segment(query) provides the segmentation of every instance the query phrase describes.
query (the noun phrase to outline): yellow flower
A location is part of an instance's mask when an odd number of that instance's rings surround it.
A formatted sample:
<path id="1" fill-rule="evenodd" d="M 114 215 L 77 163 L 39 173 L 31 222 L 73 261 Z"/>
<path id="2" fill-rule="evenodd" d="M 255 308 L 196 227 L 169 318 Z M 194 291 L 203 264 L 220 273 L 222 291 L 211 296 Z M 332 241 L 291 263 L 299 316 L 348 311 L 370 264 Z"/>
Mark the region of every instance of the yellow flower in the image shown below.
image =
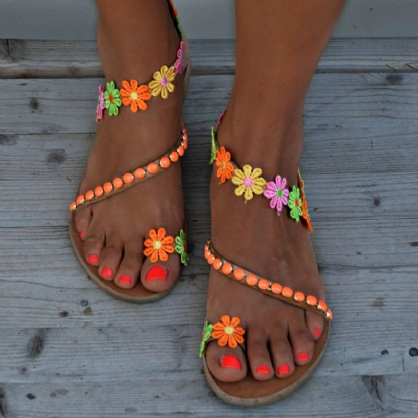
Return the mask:
<path id="1" fill-rule="evenodd" d="M 247 202 L 253 198 L 253 194 L 260 195 L 263 193 L 266 184 L 266 180 L 261 177 L 262 169 L 258 168 L 252 169 L 251 165 L 244 165 L 243 170 L 235 169 L 233 176 L 231 180 L 234 185 L 239 186 L 235 189 L 235 193 L 238 197 L 244 195 L 244 198 Z"/>
<path id="2" fill-rule="evenodd" d="M 174 66 L 168 68 L 167 66 L 163 66 L 160 70 L 155 72 L 153 78 L 155 79 L 149 83 L 149 87 L 151 91 L 152 96 L 157 96 L 161 95 L 162 99 L 167 99 L 168 93 L 172 93 L 176 87 L 172 83 L 175 78 L 175 70 Z"/>

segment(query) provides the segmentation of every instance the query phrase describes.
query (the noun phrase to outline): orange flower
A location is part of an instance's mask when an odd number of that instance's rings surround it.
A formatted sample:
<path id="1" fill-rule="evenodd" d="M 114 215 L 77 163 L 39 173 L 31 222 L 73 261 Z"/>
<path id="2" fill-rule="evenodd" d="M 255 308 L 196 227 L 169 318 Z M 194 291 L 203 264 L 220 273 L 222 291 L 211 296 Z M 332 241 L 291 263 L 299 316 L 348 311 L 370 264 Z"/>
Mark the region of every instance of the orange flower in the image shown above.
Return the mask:
<path id="1" fill-rule="evenodd" d="M 229 315 L 223 315 L 221 318 L 221 322 L 217 322 L 214 326 L 212 334 L 212 338 L 217 339 L 219 346 L 223 346 L 227 345 L 231 348 L 235 348 L 239 344 L 243 343 L 244 341 L 243 335 L 245 334 L 245 330 L 238 326 L 240 319 L 236 316 L 231 319 Z"/>
<path id="2" fill-rule="evenodd" d="M 146 239 L 144 243 L 145 247 L 148 247 L 143 252 L 145 256 L 150 256 L 150 260 L 153 264 L 159 260 L 164 262 L 168 260 L 168 253 L 173 253 L 175 249 L 173 245 L 175 239 L 171 236 L 166 236 L 166 230 L 163 228 L 159 228 L 158 232 L 154 229 L 149 229 L 149 238 Z"/>
<path id="3" fill-rule="evenodd" d="M 308 210 L 308 204 L 305 196 L 304 187 L 304 182 L 301 176 L 301 174 L 299 170 L 298 171 L 298 185 L 300 189 L 300 194 L 302 202 L 302 216 L 305 221 L 306 221 L 307 227 L 310 232 L 314 233 L 314 231 L 310 218 Z"/>
<path id="4" fill-rule="evenodd" d="M 219 167 L 217 171 L 217 177 L 220 178 L 220 183 L 225 183 L 225 181 L 231 179 L 233 170 L 234 172 L 234 167 L 230 161 L 231 157 L 230 153 L 226 151 L 225 147 L 221 146 L 219 150 L 216 151 L 216 155 L 215 164 Z"/>
<path id="5" fill-rule="evenodd" d="M 135 113 L 138 111 L 138 108 L 143 111 L 147 110 L 147 105 L 144 101 L 151 100 L 152 96 L 147 85 L 142 85 L 138 87 L 138 82 L 133 79 L 129 82 L 125 80 L 122 83 L 123 87 L 120 91 L 122 98 L 122 104 L 125 106 L 130 106 L 132 112 Z"/>

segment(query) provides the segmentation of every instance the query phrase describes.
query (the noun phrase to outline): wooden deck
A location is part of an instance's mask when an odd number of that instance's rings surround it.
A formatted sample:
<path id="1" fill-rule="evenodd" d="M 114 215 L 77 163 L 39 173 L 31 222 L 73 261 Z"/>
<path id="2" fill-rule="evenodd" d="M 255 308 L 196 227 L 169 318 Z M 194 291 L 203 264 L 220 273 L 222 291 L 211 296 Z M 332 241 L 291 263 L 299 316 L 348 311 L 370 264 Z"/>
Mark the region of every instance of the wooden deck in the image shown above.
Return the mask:
<path id="1" fill-rule="evenodd" d="M 107 296 L 89 281 L 75 258 L 69 239 L 67 206 L 76 193 L 96 127 L 94 120 L 96 93 L 101 71 L 94 43 L 0 41 L 0 417 L 17 418 L 218 417 L 327 417 L 332 418 L 373 417 L 414 418 L 418 416 L 418 107 L 418 39 L 332 40 L 319 66 L 306 103 L 305 114 L 306 144 L 302 164 L 314 224 L 317 231 L 313 238 L 321 274 L 326 285 L 329 303 L 335 314 L 329 348 L 320 367 L 306 385 L 282 402 L 260 408 L 246 409 L 230 406 L 217 399 L 205 382 L 197 353 L 204 319 L 208 269 L 201 252 L 210 230 L 208 191 L 210 129 L 227 103 L 234 72 L 233 46 L 232 42 L 193 42 L 194 72 L 183 115 L 190 132 L 190 150 L 184 160 L 186 202 L 192 253 L 191 262 L 171 296 L 157 303 L 141 306 L 125 303 Z"/>

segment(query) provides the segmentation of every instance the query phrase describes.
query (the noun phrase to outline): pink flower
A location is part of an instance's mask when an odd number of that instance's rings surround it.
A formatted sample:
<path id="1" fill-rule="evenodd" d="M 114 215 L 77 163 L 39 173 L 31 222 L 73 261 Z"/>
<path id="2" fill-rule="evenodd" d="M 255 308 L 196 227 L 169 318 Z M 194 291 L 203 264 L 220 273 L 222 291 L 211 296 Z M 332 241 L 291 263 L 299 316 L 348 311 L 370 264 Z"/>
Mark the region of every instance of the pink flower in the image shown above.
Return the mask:
<path id="1" fill-rule="evenodd" d="M 263 193 L 266 198 L 270 199 L 270 207 L 277 210 L 277 213 L 279 216 L 284 204 L 285 206 L 288 202 L 289 191 L 286 187 L 287 183 L 286 177 L 282 179 L 279 175 L 277 175 L 274 182 L 270 182 L 266 184 L 266 189 Z"/>
<path id="2" fill-rule="evenodd" d="M 184 41 L 180 41 L 180 46 L 177 52 L 177 59 L 174 64 L 175 70 L 175 74 L 181 74 L 183 70 L 183 57 L 184 53 L 185 45 Z"/>
<path id="3" fill-rule="evenodd" d="M 102 119 L 103 117 L 103 111 L 105 108 L 104 92 L 103 91 L 102 85 L 100 85 L 98 89 L 99 92 L 98 97 L 98 102 L 96 112 L 96 121 L 98 121 Z"/>

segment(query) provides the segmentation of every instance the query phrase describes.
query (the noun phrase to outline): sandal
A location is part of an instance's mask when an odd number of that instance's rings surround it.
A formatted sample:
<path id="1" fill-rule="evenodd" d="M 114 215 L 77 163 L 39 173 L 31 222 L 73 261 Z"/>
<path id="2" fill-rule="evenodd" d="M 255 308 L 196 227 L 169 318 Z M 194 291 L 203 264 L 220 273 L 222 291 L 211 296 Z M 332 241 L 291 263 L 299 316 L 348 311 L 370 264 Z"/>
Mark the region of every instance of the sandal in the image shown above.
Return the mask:
<path id="1" fill-rule="evenodd" d="M 70 236 L 75 253 L 80 263 L 92 281 L 108 294 L 125 301 L 141 303 L 159 300 L 168 294 L 179 280 L 176 280 L 171 288 L 163 292 L 156 293 L 145 288 L 139 279 L 135 287 L 131 289 L 124 289 L 115 285 L 113 281 L 107 281 L 101 278 L 98 271 L 98 267 L 87 264 L 82 251 L 83 242 L 76 229 L 75 218 L 76 211 L 85 206 L 97 203 L 151 179 L 180 160 L 188 146 L 188 135 L 185 127 L 182 122 L 182 129 L 173 146 L 157 159 L 121 174 L 121 176 L 97 186 L 94 190 L 89 190 L 84 194 L 79 194 L 69 208 L 71 213 L 69 227 Z M 122 88 L 118 89 L 114 81 L 106 82 L 106 91 L 100 84 L 96 116 L 96 122 L 100 122 L 107 112 L 109 117 L 118 115 L 123 106 L 129 108 L 134 113 L 147 110 L 147 101 L 159 96 L 166 100 L 175 87 L 173 83 L 177 75 L 184 73 L 184 97 L 186 94 L 190 77 L 190 57 L 188 45 L 179 22 L 177 11 L 171 1 L 169 0 L 170 13 L 180 37 L 180 43 L 175 61 L 169 66 L 163 65 L 160 70 L 155 72 L 151 81 L 143 84 L 134 79 L 122 81 Z M 166 236 L 166 231 L 162 226 L 158 230 L 150 229 L 149 237 L 144 240 L 144 254 L 153 264 L 160 260 L 164 262 L 168 260 L 169 255 L 175 252 L 179 254 L 182 267 L 187 265 L 188 259 L 187 248 L 186 227 L 180 230 L 178 236 Z"/>
<path id="2" fill-rule="evenodd" d="M 244 351 L 245 330 L 239 326 L 240 318 L 236 316 L 222 315 L 219 322 L 212 324 L 205 320 L 200 349 L 200 355 L 203 359 L 203 366 L 205 375 L 210 386 L 218 397 L 231 404 L 246 406 L 264 405 L 278 400 L 290 394 L 305 382 L 310 376 L 318 365 L 325 351 L 329 335 L 332 312 L 323 300 L 318 300 L 314 295 L 308 295 L 271 281 L 237 265 L 232 261 L 226 259 L 216 251 L 211 240 L 207 240 L 204 250 L 204 256 L 210 266 L 230 279 L 264 294 L 300 308 L 321 314 L 325 322 L 323 331 L 319 339 L 315 343 L 314 353 L 310 363 L 303 366 L 296 366 L 294 373 L 286 378 L 274 378 L 264 381 L 256 380 L 252 375 L 250 370 L 245 378 L 237 382 L 223 382 L 214 377 L 207 366 L 205 355 L 207 343 L 216 339 L 219 346 L 227 346 L 234 348 L 240 345 Z M 212 136 L 211 163 L 215 163 L 218 168 L 216 173 L 221 185 L 230 179 L 236 187 L 235 194 L 244 197 L 246 203 L 253 199 L 254 195 L 262 195 L 270 200 L 270 207 L 276 210 L 279 215 L 286 206 L 290 212 L 290 217 L 297 222 L 302 221 L 310 232 L 314 232 L 309 216 L 307 203 L 304 191 L 304 183 L 298 170 L 298 185 L 288 188 L 286 179 L 277 175 L 274 181 L 268 182 L 261 176 L 263 171 L 259 168 L 253 168 L 249 165 L 244 165 L 242 169 L 232 160 L 229 152 L 217 143 L 216 133 L 225 111 L 220 117 L 216 128 L 212 130 Z"/>

